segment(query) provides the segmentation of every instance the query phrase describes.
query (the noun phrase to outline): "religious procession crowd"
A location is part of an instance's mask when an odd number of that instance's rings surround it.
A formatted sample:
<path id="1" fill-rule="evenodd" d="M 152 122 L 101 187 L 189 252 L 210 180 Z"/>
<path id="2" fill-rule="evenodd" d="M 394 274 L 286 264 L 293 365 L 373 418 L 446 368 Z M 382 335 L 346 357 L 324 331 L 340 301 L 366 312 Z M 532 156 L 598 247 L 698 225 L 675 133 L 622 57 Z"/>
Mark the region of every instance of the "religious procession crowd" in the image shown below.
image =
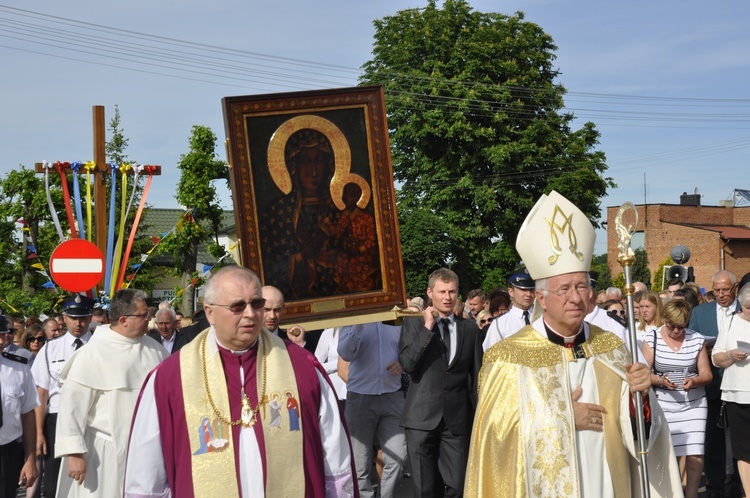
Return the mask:
<path id="1" fill-rule="evenodd" d="M 399 322 L 378 322 L 325 329 L 317 334 L 297 326 L 281 329 L 285 295 L 243 267 L 228 266 L 211 273 L 204 288 L 203 309 L 185 323 L 168 302 L 149 309 L 147 293 L 132 288 L 116 291 L 106 312 L 85 296 L 74 295 L 64 301 L 62 315 L 41 320 L 0 315 L 0 409 L 0 496 L 15 496 L 20 486 L 31 496 L 167 497 L 220 496 L 388 497 L 406 493 L 411 497 L 630 496 L 696 496 L 704 472 L 709 496 L 738 496 L 750 486 L 750 385 L 747 381 L 750 347 L 750 286 L 726 270 L 717 271 L 705 296 L 696 285 L 675 279 L 661 296 L 637 282 L 626 290 L 635 303 L 636 343 L 628 334 L 627 300 L 621 289 L 611 288 L 596 294 L 590 269 L 595 237 L 593 225 L 577 207 L 555 191 L 539 199 L 519 231 L 516 248 L 524 265 L 508 278 L 508 288 L 485 294 L 477 288 L 460 301 L 458 274 L 442 267 L 426 277 L 426 296 L 409 299 L 410 313 Z M 639 429 L 645 431 L 645 457 L 640 450 Z M 410 491 L 397 491 L 397 482 L 409 482 Z"/>

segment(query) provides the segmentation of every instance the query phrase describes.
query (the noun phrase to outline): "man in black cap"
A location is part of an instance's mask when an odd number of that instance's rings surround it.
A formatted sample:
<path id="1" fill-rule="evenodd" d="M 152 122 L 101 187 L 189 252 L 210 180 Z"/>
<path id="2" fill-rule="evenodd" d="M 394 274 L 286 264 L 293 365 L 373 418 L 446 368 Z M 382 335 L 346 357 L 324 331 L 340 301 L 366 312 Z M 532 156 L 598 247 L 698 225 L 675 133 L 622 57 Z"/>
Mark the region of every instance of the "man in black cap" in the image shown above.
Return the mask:
<path id="1" fill-rule="evenodd" d="M 9 315 L 1 315 L 6 324 L 0 329 L 0 352 L 4 352 L 9 353 L 24 359 L 26 364 L 30 366 L 33 362 L 34 354 L 30 351 L 13 343 L 14 323 L 13 318 Z"/>
<path id="2" fill-rule="evenodd" d="M 46 343 L 39 352 L 32 368 L 32 372 L 41 404 L 36 409 L 37 435 L 37 454 L 44 456 L 44 486 L 48 493 L 54 493 L 57 488 L 57 481 L 61 459 L 54 459 L 54 447 L 57 417 L 60 404 L 62 386 L 59 380 L 59 373 L 74 352 L 89 341 L 92 335 L 88 329 L 95 300 L 77 294 L 63 300 L 63 315 L 67 333 Z"/>
<path id="3" fill-rule="evenodd" d="M 525 267 L 521 267 L 512 273 L 508 279 L 509 285 L 508 289 L 512 302 L 512 307 L 508 312 L 492 321 L 482 346 L 485 351 L 494 344 L 508 337 L 530 323 L 532 319 L 533 312 L 535 281 L 531 277 Z"/>

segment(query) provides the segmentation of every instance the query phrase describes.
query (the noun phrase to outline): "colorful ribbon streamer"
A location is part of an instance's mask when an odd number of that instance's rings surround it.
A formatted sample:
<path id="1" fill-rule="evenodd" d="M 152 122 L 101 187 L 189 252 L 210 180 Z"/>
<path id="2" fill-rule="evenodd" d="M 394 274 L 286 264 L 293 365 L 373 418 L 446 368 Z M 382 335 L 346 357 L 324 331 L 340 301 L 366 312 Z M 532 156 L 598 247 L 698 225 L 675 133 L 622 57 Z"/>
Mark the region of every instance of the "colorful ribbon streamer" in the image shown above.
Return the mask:
<path id="1" fill-rule="evenodd" d="M 104 289 L 108 291 L 111 287 L 114 247 L 115 216 L 116 194 L 116 177 L 117 165 L 114 163 L 109 163 L 110 171 L 110 200 L 108 224 L 107 253 L 105 256 L 105 282 Z"/>
<path id="2" fill-rule="evenodd" d="M 109 292 L 111 297 L 115 291 L 115 284 L 118 280 L 118 273 L 121 259 L 126 220 L 126 199 L 128 187 L 128 183 L 127 172 L 131 169 L 130 165 L 121 164 L 119 168 L 121 175 L 121 197 L 120 216 L 119 231 L 114 254 L 114 260 L 112 268 L 113 275 L 110 283 Z"/>
<path id="3" fill-rule="evenodd" d="M 45 184 L 46 194 L 48 205 L 60 242 L 64 242 L 65 238 L 52 200 L 49 182 L 49 170 L 54 167 L 54 164 L 43 161 L 43 165 L 45 172 Z"/>
<path id="4" fill-rule="evenodd" d="M 115 289 L 119 289 L 122 286 L 132 245 L 138 228 L 141 216 L 148 194 L 148 193 L 156 168 L 152 166 L 136 166 L 135 173 L 137 178 L 137 176 L 141 170 L 148 174 L 148 178 L 143 190 L 140 201 L 130 233 L 129 239 L 124 253 L 119 275 Z M 134 193 L 136 186 L 134 183 Z"/>
<path id="5" fill-rule="evenodd" d="M 91 177 L 91 172 L 96 170 L 96 164 L 92 161 L 84 162 L 84 166 L 86 170 L 86 189 L 87 211 L 87 220 L 88 240 L 91 241 L 92 239 L 92 218 L 93 220 L 92 212 Z"/>
<path id="6" fill-rule="evenodd" d="M 74 204 L 77 221 L 77 224 L 81 238 L 86 238 L 85 231 L 85 225 L 83 219 L 80 192 L 80 187 L 78 177 L 78 173 L 82 165 L 81 161 L 74 161 L 70 166 L 73 173 L 73 178 Z"/>
<path id="7" fill-rule="evenodd" d="M 64 203 L 69 224 L 72 238 L 78 238 L 75 221 L 73 216 L 69 190 L 67 183 L 67 179 L 64 169 L 71 165 L 68 163 L 62 163 L 58 161 L 56 164 L 57 170 L 61 178 L 61 181 L 63 193 Z"/>

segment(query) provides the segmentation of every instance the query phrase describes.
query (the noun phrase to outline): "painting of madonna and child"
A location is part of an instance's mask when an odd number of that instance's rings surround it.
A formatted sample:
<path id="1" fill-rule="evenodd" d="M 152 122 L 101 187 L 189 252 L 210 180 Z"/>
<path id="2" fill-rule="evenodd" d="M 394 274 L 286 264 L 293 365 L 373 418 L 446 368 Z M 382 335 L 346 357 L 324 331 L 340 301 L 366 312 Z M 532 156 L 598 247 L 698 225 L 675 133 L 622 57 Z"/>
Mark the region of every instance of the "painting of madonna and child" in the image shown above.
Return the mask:
<path id="1" fill-rule="evenodd" d="M 348 313 L 374 307 L 391 307 L 402 302 L 404 295 L 393 181 L 382 92 L 378 86 L 351 89 L 226 98 L 224 104 L 236 215 L 244 264 L 258 273 L 264 285 L 271 285 L 281 290 L 287 303 L 285 314 L 298 317 Z"/>

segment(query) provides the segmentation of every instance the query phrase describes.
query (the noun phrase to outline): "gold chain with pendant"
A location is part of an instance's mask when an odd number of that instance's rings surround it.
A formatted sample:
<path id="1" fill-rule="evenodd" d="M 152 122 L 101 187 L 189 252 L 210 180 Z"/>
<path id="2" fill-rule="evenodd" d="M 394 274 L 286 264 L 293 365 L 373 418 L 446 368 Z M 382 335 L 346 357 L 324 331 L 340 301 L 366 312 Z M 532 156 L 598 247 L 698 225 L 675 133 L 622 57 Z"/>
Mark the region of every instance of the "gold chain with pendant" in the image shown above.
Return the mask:
<path id="1" fill-rule="evenodd" d="M 242 385 L 242 400 L 241 419 L 234 421 L 225 417 L 216 406 L 210 391 L 207 370 L 207 365 L 205 347 L 208 334 L 204 337 L 201 343 L 200 348 L 204 381 L 207 397 L 210 405 L 214 413 L 222 422 L 231 426 L 235 426 L 241 424 L 250 427 L 254 425 L 257 413 L 265 397 L 266 385 L 266 342 L 261 331 L 261 355 L 259 359 L 262 363 L 262 371 L 261 392 L 258 398 L 258 404 L 253 410 Z"/>

